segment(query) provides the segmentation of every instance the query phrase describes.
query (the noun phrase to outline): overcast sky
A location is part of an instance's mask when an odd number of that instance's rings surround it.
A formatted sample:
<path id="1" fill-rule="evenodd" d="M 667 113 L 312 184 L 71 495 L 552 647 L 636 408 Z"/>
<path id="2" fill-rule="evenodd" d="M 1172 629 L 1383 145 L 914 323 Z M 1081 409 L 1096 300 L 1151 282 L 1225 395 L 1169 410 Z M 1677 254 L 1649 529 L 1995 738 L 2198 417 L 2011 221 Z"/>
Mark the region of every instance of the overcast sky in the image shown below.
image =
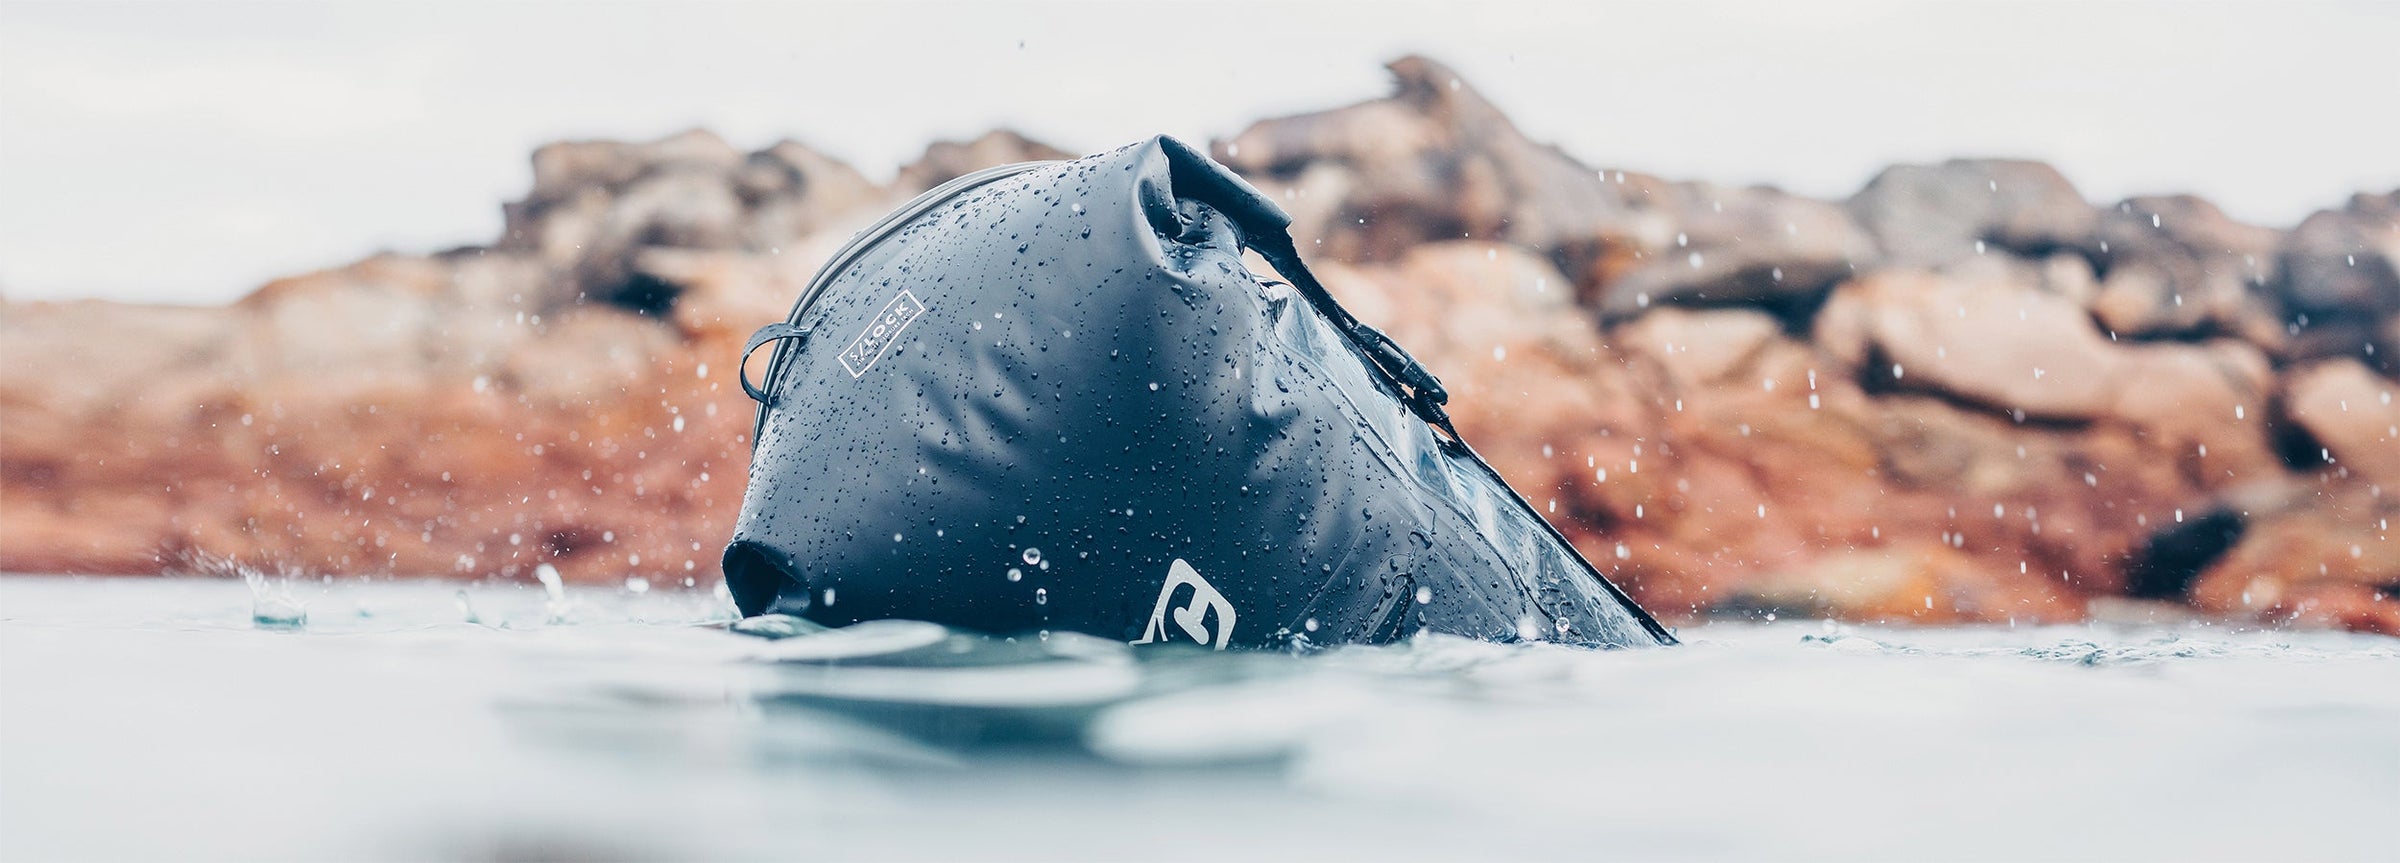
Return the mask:
<path id="1" fill-rule="evenodd" d="M 2400 187 L 2400 4 L 2012 3 L 1883 4 L 1311 3 L 633 4 L 36 4 L 0 1 L 0 294 L 14 299 L 88 297 L 197 303 L 229 301 L 273 276 L 342 263 L 379 249 L 423 251 L 490 240 L 499 228 L 499 205 L 529 184 L 529 149 L 560 137 L 651 137 L 704 125 L 749 148 L 792 136 L 884 177 L 931 141 L 1008 125 L 1075 151 L 1094 151 L 1160 131 L 1201 139 L 1233 133 L 1252 119 L 1345 104 L 1385 93 L 1381 62 L 1413 50 L 1449 62 L 1533 134 L 1591 163 L 1696 179 L 1771 183 L 1818 196 L 1844 197 L 1884 164 L 1968 155 L 2030 156 L 2055 162 L 2096 202 L 2156 191 L 2197 191 L 2251 222 L 2284 226 L 2359 189 Z"/>

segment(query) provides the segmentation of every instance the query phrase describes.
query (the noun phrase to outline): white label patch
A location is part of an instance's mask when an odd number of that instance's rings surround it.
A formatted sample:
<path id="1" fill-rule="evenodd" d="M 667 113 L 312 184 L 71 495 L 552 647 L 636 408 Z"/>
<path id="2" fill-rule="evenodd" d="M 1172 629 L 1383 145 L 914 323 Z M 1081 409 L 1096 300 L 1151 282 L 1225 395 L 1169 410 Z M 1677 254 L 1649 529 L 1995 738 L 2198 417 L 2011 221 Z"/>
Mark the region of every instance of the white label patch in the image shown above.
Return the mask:
<path id="1" fill-rule="evenodd" d="M 1229 645 L 1238 617 L 1230 601 L 1198 574 L 1187 561 L 1175 559 L 1142 637 L 1131 644 L 1159 643 L 1173 640 L 1173 635 L 1167 631 L 1166 625 L 1170 616 L 1182 634 L 1199 643 L 1222 651 Z M 1188 605 L 1169 608 L 1178 588 L 1187 585 L 1193 589 Z M 1209 618 L 1213 611 L 1215 627 L 1212 631 Z"/>
<path id="2" fill-rule="evenodd" d="M 928 307 L 903 288 L 839 355 L 840 362 L 854 379 L 863 376 L 889 349 L 903 330 L 926 311 Z"/>

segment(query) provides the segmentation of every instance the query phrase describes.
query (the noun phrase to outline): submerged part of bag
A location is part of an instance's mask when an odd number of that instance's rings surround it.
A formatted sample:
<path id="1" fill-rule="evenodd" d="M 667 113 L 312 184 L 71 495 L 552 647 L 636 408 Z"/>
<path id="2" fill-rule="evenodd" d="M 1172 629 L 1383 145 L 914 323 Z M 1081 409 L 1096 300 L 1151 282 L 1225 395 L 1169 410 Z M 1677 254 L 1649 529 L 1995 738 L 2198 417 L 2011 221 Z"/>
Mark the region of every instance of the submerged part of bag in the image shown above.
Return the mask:
<path id="1" fill-rule="evenodd" d="M 1588 564 L 1449 429 L 1439 385 L 1400 350 L 1335 304 L 1292 251 L 1287 216 L 1243 181 L 1186 144 L 1164 136 L 1087 159 L 996 168 L 929 192 L 856 238 L 820 271 L 786 322 L 763 329 L 751 344 L 776 346 L 764 376 L 749 487 L 724 564 L 728 587 L 744 613 L 785 612 L 830 625 L 903 617 L 992 633 L 1068 630 L 1138 643 L 1191 642 L 1213 648 L 1387 642 L 1427 631 L 1498 640 L 1539 639 L 1615 647 L 1673 642 L 1664 629 Z M 1291 284 L 1257 278 L 1242 263 L 1246 246 L 1266 258 Z"/>

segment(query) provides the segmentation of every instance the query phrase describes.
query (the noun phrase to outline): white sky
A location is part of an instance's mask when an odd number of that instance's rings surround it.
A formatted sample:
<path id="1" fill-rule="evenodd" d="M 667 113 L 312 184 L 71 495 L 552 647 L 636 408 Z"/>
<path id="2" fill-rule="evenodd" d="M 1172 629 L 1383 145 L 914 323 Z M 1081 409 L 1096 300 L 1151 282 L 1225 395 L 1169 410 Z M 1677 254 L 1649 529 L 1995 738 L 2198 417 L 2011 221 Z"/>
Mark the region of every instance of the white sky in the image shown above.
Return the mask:
<path id="1" fill-rule="evenodd" d="M 1205 140 L 1262 117 L 1334 106 L 1384 94 L 1383 60 L 1415 50 L 1449 62 L 1528 130 L 1591 163 L 1696 179 L 1772 183 L 1812 195 L 1844 197 L 1887 162 L 1967 155 L 2033 156 L 2055 162 L 2096 202 L 2144 192 L 2195 191 L 2250 221 L 2283 226 L 2358 189 L 2400 187 L 2400 4 L 2027 3 L 1369 3 L 579 4 L 0 4 L 0 294 L 16 299 L 94 297 L 173 302 L 225 302 L 271 277 L 342 263 L 378 249 L 426 251 L 492 239 L 502 201 L 523 192 L 530 148 L 559 137 L 649 137 L 704 125 L 749 148 L 792 136 L 885 177 L 935 136 L 964 137 L 1004 123 L 1072 150 L 1093 151 L 1161 131 Z"/>

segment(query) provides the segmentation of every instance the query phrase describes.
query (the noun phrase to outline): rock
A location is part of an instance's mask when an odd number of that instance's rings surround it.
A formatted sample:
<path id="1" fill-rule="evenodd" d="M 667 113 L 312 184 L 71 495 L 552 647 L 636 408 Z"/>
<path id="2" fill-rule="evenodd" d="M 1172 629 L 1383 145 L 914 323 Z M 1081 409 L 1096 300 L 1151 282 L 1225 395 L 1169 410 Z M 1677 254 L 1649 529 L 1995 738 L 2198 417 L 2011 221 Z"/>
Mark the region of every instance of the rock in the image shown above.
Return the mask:
<path id="1" fill-rule="evenodd" d="M 2254 519 L 2238 543 L 2200 575 L 2192 590 L 2194 605 L 2216 616 L 2270 623 L 2334 627 L 2400 636 L 2400 540 L 2382 526 L 2400 516 L 2400 498 L 2351 484 L 2311 490 L 2304 498 Z"/>
<path id="2" fill-rule="evenodd" d="M 644 144 L 604 141 L 561 142 L 544 146 L 533 155 L 534 185 L 524 199 L 504 206 L 504 232 L 498 247 L 510 251 L 534 251 L 553 266 L 564 266 L 584 257 L 582 250 L 595 245 L 606 221 L 611 196 L 649 174 L 694 174 L 704 176 L 729 172 L 740 164 L 741 154 L 713 133 L 695 130 Z"/>
<path id="3" fill-rule="evenodd" d="M 605 302 L 642 314 L 665 313 L 683 288 L 637 266 L 643 253 L 657 248 L 771 254 L 847 217 L 855 209 L 885 201 L 888 196 L 848 166 L 788 141 L 746 156 L 712 134 L 696 130 L 650 143 L 580 142 L 550 145 L 535 153 L 535 187 L 524 200 L 505 206 L 506 226 L 498 251 L 533 255 L 554 271 L 549 283 L 529 293 L 528 308 L 546 313 L 580 302 Z"/>
<path id="4" fill-rule="evenodd" d="M 2282 468 L 2272 443 L 2275 433 L 2272 409 L 2277 383 L 2269 359 L 2252 344 L 2225 339 L 2196 344 L 2141 345 L 2124 348 L 2113 387 L 2113 406 L 2104 419 L 2137 432 L 2144 446 L 2165 463 L 2174 465 L 2194 488 L 2214 491 L 2256 480 L 2281 478 Z"/>
<path id="5" fill-rule="evenodd" d="M 2287 357 L 2292 361 L 2345 356 L 2359 358 L 2389 376 L 2400 377 L 2400 322 L 2400 236 L 2400 189 L 2383 195 L 2358 194 L 2342 209 L 2316 212 L 2284 237 L 2279 254 L 2281 277 L 2278 287 L 2283 300 L 2292 312 Z"/>
<path id="6" fill-rule="evenodd" d="M 7 351 L 7 374 L 0 374 L 0 431 L 16 431 L 40 424 L 46 433 L 70 434 L 74 418 L 119 415 L 143 402 L 157 381 L 183 368 L 217 362 L 233 322 L 219 309 L 75 301 L 60 303 L 7 303 L 0 308 L 0 350 Z"/>
<path id="7" fill-rule="evenodd" d="M 2028 623 L 2074 619 L 2080 612 L 2080 602 L 2041 579 L 1989 568 L 1967 552 L 1920 540 L 1876 548 L 1832 551 L 1743 586 L 1726 603 L 1736 608 L 1780 612 L 1786 615 L 1827 616 L 1866 620 L 1952 623 L 2013 619 Z"/>
<path id="8" fill-rule="evenodd" d="M 1847 202 L 1848 209 L 1877 240 L 1884 255 L 1896 266 L 1936 268 L 1995 250 L 2038 258 L 2062 249 L 2082 250 L 2089 244 L 2097 215 L 2070 183 L 2052 167 L 2037 162 L 1989 159 L 1960 159 L 1933 165 L 1900 165 L 1885 169 Z"/>
<path id="9" fill-rule="evenodd" d="M 2190 599 L 2193 579 L 2239 541 L 2248 527 L 2249 519 L 2232 509 L 2217 509 L 2186 518 L 2179 516 L 2172 525 L 2163 525 L 2149 536 L 2135 553 L 2127 572 L 2127 592 L 2132 598 L 2182 603 Z"/>
<path id="10" fill-rule="evenodd" d="M 1840 364 L 1837 371 L 1875 393 L 1924 393 L 2016 422 L 2109 423 L 2136 429 L 2164 454 L 2178 455 L 2209 447 L 2218 470 L 2269 471 L 2276 460 L 2267 447 L 2265 425 L 2273 388 L 2269 361 L 2255 347 L 2225 339 L 2196 345 L 2114 343 L 2092 329 L 2088 316 L 2063 297 L 2023 284 L 1982 282 L 1965 277 L 1891 271 L 1876 274 L 1840 288 L 1818 319 L 1814 342 Z"/>
<path id="11" fill-rule="evenodd" d="M 1613 331 L 1611 340 L 1622 349 L 1645 355 L 1664 372 L 1664 384 L 1677 392 L 1697 392 L 1719 387 L 1745 387 L 1754 383 L 1746 378 L 1759 364 L 1760 354 L 1782 338 L 1779 321 L 1763 313 L 1745 308 L 1707 311 L 1664 310 L 1643 317 Z"/>
<path id="12" fill-rule="evenodd" d="M 2347 313 L 2380 316 L 2400 312 L 2400 189 L 2383 195 L 2358 194 L 2343 209 L 2318 211 L 2282 238 L 2280 288 L 2285 299 L 2296 311 L 2324 316 Z"/>
<path id="13" fill-rule="evenodd" d="M 1422 243 L 1466 238 L 1503 241 L 1551 256 L 1577 284 L 1598 285 L 1593 275 L 1631 238 L 1645 195 L 1578 163 L 1552 147 L 1535 144 L 1446 66 L 1422 57 L 1406 57 L 1389 65 L 1396 84 L 1392 97 L 1326 112 L 1264 121 L 1212 146 L 1216 157 L 1289 206 L 1296 217 L 1294 233 L 1302 247 L 1341 261 L 1390 261 Z M 1670 225 L 1657 225 L 1671 238 Z"/>
<path id="14" fill-rule="evenodd" d="M 1318 275 L 1360 319 L 1384 329 L 1444 381 L 1451 394 L 1454 419 L 1510 478 L 1549 472 L 1545 444 L 1574 447 L 1574 441 L 1610 432 L 1600 424 L 1630 414 L 1632 391 L 1611 381 L 1598 331 L 1576 310 L 1564 277 L 1546 261 L 1520 249 L 1493 244 L 1461 241 L 1423 245 L 1391 265 L 1327 265 Z"/>
<path id="15" fill-rule="evenodd" d="M 1295 218 L 1294 234 L 1303 247 L 1337 259 L 1362 262 L 1392 261 L 1419 244 L 1465 238 L 1499 240 L 1548 256 L 1576 288 L 1575 295 L 1615 319 L 1637 314 L 1652 303 L 1686 305 L 1758 304 L 1801 317 L 1834 282 L 1875 261 L 1874 241 L 1840 207 L 1768 189 L 1668 183 L 1636 172 L 1593 170 L 1551 147 L 1534 144 L 1445 66 L 1415 56 L 1394 63 L 1394 96 L 1329 112 L 1264 121 L 1215 146 L 1215 155 L 1283 203 Z"/>
<path id="16" fill-rule="evenodd" d="M 740 249 L 772 254 L 821 232 L 845 233 L 839 229 L 870 216 L 870 211 L 894 197 L 851 167 L 791 140 L 786 140 L 748 156 L 733 185 L 746 208 Z"/>
<path id="17" fill-rule="evenodd" d="M 2395 315 L 2386 319 L 2369 348 L 2369 355 L 2378 370 L 2391 377 L 2400 378 L 2400 315 Z"/>
<path id="18" fill-rule="evenodd" d="M 2297 585 L 2287 593 L 2283 603 L 2260 618 L 2264 622 L 2400 636 L 2400 585 L 2389 583 L 2377 585 L 2320 581 Z"/>
<path id="19" fill-rule="evenodd" d="M 0 311 L 0 362 L 32 373 L 0 377 L 0 571 L 161 572 L 217 557 L 317 574 L 386 573 L 508 577 L 554 561 L 569 577 L 617 583 L 629 575 L 669 581 L 705 576 L 714 549 L 695 538 L 722 533 L 740 497 L 750 407 L 730 378 L 741 337 L 798 291 L 781 254 L 744 247 L 771 213 L 745 203 L 740 218 L 696 233 L 652 233 L 640 242 L 588 250 L 678 286 L 660 314 L 545 295 L 556 275 L 590 266 L 529 243 L 456 251 L 433 257 L 387 256 L 272 283 L 228 308 L 170 309 L 93 303 L 8 305 Z M 681 202 L 637 200 L 719 170 L 711 197 L 740 199 L 762 181 L 739 170 L 759 158 L 720 159 L 702 138 L 651 145 L 569 147 L 538 160 L 536 201 L 604 200 L 621 213 L 688 212 Z M 573 188 L 576 179 L 623 184 L 632 204 Z"/>
<path id="20" fill-rule="evenodd" d="M 2105 338 L 2093 329 L 2086 311 L 2065 299 L 2024 284 L 1961 280 L 1905 271 L 1882 271 L 1838 288 L 1816 320 L 1814 340 L 1869 387 L 1881 391 L 1929 392 L 1994 410 L 2045 420 L 2090 420 L 2109 408 L 2120 358 Z"/>
<path id="21" fill-rule="evenodd" d="M 2088 431 L 2021 425 L 1990 410 L 1900 393 L 1872 394 L 1848 371 L 1762 311 L 1658 309 L 1603 331 L 1561 316 L 1565 300 L 1545 288 L 1556 273 L 1521 250 L 1467 243 L 1429 245 L 1396 263 L 1329 268 L 1328 282 L 1365 320 L 1388 328 L 1454 387 L 1453 410 L 1469 439 L 1577 544 L 1656 607 L 1682 614 L 1780 609 L 1884 620 L 2061 620 L 2079 614 L 2082 595 L 2116 590 L 2127 551 L 2147 536 L 2141 512 L 2165 521 L 2177 506 L 2204 506 L 2211 489 L 2173 459 L 2143 458 L 2147 438 L 2175 441 L 2196 433 L 2138 409 L 2095 412 Z M 2201 393 L 2225 402 L 2245 373 L 2264 373 L 2265 359 L 2230 342 L 2121 361 L 2153 363 L 2159 375 L 2198 376 L 2195 382 L 2159 387 L 2158 411 Z M 2228 466 L 2280 468 L 2262 442 L 2248 446 L 2249 462 L 2220 454 Z"/>
<path id="22" fill-rule="evenodd" d="M 1414 57 L 1395 63 L 1393 96 L 1324 113 L 1264 121 L 1216 145 L 1218 154 L 1287 206 L 1327 286 L 1446 379 L 1465 436 L 1592 561 L 1669 619 L 1778 611 L 1907 622 L 2069 620 L 2110 609 L 2400 633 L 2400 556 L 2388 528 L 2400 499 L 2400 421 L 2389 402 L 2400 338 L 2391 279 L 2393 197 L 2362 196 L 2286 235 L 2235 223 L 2196 197 L 2141 197 L 2095 212 L 2052 169 L 2030 162 L 1971 161 L 1893 168 L 1844 204 L 1589 167 L 1527 139 L 1446 68 Z M 220 561 L 305 573 L 524 577 L 547 565 L 569 581 L 704 582 L 741 497 L 752 411 L 733 378 L 743 337 L 784 313 L 816 268 L 857 226 L 922 188 L 991 164 L 1066 155 L 1010 132 L 932 146 L 889 187 L 791 141 L 747 154 L 704 132 L 644 143 L 585 142 L 546 146 L 499 242 L 427 256 L 386 255 L 274 282 L 228 308 L 180 309 L 93 303 L 0 303 L 0 571 L 155 573 Z"/>
<path id="23" fill-rule="evenodd" d="M 573 199 L 592 189 L 619 188 L 645 175 L 664 172 L 689 171 L 720 174 L 740 164 L 741 154 L 719 136 L 705 130 L 695 129 L 650 142 L 586 141 L 557 142 L 537 149 L 533 156 L 533 187 L 518 209 L 537 210 L 545 203 Z"/>
<path id="24" fill-rule="evenodd" d="M 1698 185 L 1676 188 L 1682 227 L 1673 246 L 1644 256 L 1645 262 L 1609 283 L 1600 305 L 1604 315 L 1627 318 L 1656 303 L 1702 306 L 1744 304 L 1771 308 L 1788 317 L 1804 317 L 1810 305 L 1834 284 L 1877 262 L 1874 240 L 1838 206 L 1759 188 L 1731 190 Z"/>
<path id="25" fill-rule="evenodd" d="M 450 344 L 435 315 L 449 284 L 447 268 L 430 259 L 383 255 L 338 269 L 270 283 L 236 304 L 248 314 L 224 346 L 231 370 L 243 380 L 259 382 L 288 377 L 298 385 L 335 397 L 358 392 L 420 388 Z"/>
<path id="26" fill-rule="evenodd" d="M 2400 383 L 2378 376 L 2357 360 L 2342 359 L 2320 363 L 2289 375 L 2285 383 L 2284 409 L 2309 439 L 2331 454 L 2331 464 L 2395 494 L 2400 494 Z"/>
<path id="27" fill-rule="evenodd" d="M 2090 305 L 2104 329 L 2130 339 L 2197 338 L 2219 335 L 2237 336 L 2272 351 L 2281 347 L 2284 335 L 2277 304 L 2267 288 L 2275 273 L 2277 232 L 2234 222 L 2208 201 L 2189 196 L 2133 197 L 2104 212 L 2096 233 L 2099 241 L 2095 249 L 2106 275 Z"/>
<path id="28" fill-rule="evenodd" d="M 2067 252 L 2053 254 L 2041 260 L 2033 279 L 2044 290 L 2088 307 L 2093 301 L 2101 288 L 2097 275 L 2090 261 L 2079 254 Z"/>
<path id="29" fill-rule="evenodd" d="M 900 169 L 894 187 L 906 194 L 915 194 L 981 169 L 1019 162 L 1070 159 L 1073 154 L 1009 130 L 993 130 L 969 142 L 940 141 L 930 145 L 918 160 Z"/>

